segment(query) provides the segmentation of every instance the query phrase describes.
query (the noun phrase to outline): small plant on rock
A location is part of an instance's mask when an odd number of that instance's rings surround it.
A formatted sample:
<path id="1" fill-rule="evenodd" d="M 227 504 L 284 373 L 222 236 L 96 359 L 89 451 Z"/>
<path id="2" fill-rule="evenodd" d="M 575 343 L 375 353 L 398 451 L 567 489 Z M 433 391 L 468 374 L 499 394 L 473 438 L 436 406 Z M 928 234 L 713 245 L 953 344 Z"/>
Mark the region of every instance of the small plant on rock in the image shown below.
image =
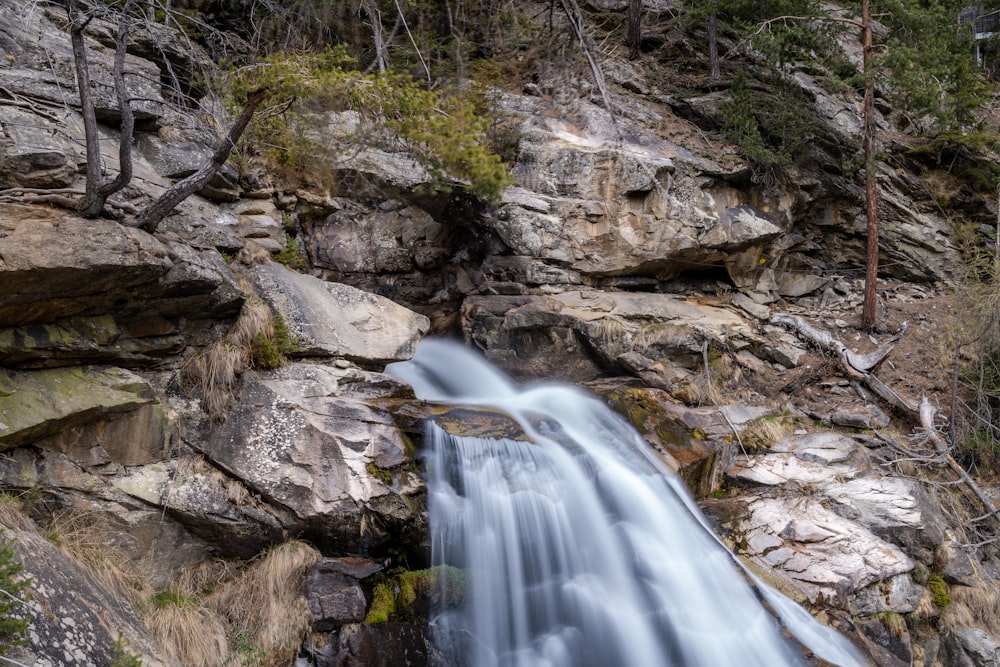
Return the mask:
<path id="1" fill-rule="evenodd" d="M 29 620 L 21 609 L 25 604 L 30 580 L 20 576 L 23 569 L 22 564 L 17 560 L 12 547 L 12 540 L 0 537 L 0 655 L 5 655 L 11 648 L 26 644 Z"/>

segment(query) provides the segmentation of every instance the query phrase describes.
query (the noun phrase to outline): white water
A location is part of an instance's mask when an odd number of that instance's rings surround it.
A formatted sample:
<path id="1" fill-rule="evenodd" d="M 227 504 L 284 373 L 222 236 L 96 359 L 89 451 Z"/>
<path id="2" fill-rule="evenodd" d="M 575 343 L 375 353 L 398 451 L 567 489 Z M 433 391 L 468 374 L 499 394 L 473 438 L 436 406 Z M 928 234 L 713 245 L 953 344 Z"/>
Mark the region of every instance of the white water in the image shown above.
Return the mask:
<path id="1" fill-rule="evenodd" d="M 775 667 L 807 664 L 800 645 L 783 637 L 782 626 L 811 651 L 831 663 L 845 667 L 864 664 L 848 641 L 785 597 L 748 576 L 712 532 L 679 479 L 664 466 L 635 431 L 599 401 L 571 388 L 552 384 L 519 389 L 478 356 L 454 343 L 425 339 L 412 361 L 392 365 L 388 370 L 411 383 L 420 399 L 495 406 L 518 418 L 533 442 L 450 436 L 431 424 L 428 431 L 428 481 L 433 563 L 460 567 L 467 573 L 465 603 L 460 609 L 439 609 L 432 620 L 436 638 L 452 664 L 480 667 Z M 757 598 L 766 598 L 770 611 Z"/>

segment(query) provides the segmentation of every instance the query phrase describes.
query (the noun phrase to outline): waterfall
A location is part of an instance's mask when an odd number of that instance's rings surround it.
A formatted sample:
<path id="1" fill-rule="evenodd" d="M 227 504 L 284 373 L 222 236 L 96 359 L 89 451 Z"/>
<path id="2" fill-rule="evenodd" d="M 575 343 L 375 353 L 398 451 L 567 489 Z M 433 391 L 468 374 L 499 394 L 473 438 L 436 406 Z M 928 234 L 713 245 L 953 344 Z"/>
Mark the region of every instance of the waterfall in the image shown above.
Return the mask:
<path id="1" fill-rule="evenodd" d="M 453 664 L 481 667 L 730 667 L 773 667 L 808 664 L 802 646 L 835 666 L 852 667 L 865 664 L 848 641 L 746 571 L 712 532 L 678 477 L 666 468 L 632 427 L 595 398 L 570 387 L 548 383 L 520 389 L 477 355 L 455 343 L 425 339 L 411 361 L 392 365 L 388 371 L 410 382 L 420 399 L 498 407 L 518 420 L 531 441 L 452 436 L 432 424 L 428 426 L 427 468 L 433 564 L 458 567 L 464 572 L 465 594 L 461 607 L 436 609 L 431 622 L 437 642 Z"/>

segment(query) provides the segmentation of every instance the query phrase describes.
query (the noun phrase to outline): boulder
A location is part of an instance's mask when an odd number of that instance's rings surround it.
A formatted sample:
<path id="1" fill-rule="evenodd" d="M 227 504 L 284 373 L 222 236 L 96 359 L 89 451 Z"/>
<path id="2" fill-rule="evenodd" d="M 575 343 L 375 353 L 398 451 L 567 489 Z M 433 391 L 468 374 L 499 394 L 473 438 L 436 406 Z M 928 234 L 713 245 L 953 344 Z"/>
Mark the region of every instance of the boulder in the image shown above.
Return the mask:
<path id="1" fill-rule="evenodd" d="M 874 583 L 911 571 L 914 565 L 912 560 L 896 546 L 879 538 L 871 532 L 825 508 L 821 502 L 808 497 L 786 498 L 771 498 L 763 496 L 750 496 L 740 501 L 745 504 L 746 513 L 727 527 L 734 533 L 742 536 L 741 551 L 746 557 L 764 567 L 776 570 L 793 583 L 799 591 L 815 603 L 819 598 L 843 600 Z"/>
<path id="2" fill-rule="evenodd" d="M 213 463 L 240 480 L 264 502 L 287 510 L 287 516 L 277 516 L 286 531 L 303 534 L 326 553 L 360 553 L 385 547 L 390 536 L 395 549 L 409 540 L 422 540 L 420 496 L 425 489 L 415 470 L 409 441 L 394 427 L 391 415 L 368 401 L 371 397 L 353 393 L 352 385 L 372 383 L 369 391 L 384 398 L 406 394 L 409 388 L 393 378 L 352 369 L 341 369 L 315 365 L 295 364 L 264 374 L 248 373 L 226 422 L 215 431 L 208 442 L 196 444 Z M 385 390 L 373 390 L 381 383 Z"/>
<path id="3" fill-rule="evenodd" d="M 227 475 L 198 458 L 186 457 L 131 469 L 109 481 L 113 487 L 137 500 L 170 512 L 172 517 L 180 522 L 190 534 L 212 548 L 217 553 L 230 557 L 250 559 L 267 547 L 281 541 L 283 534 L 282 518 L 290 525 L 288 512 L 279 507 L 272 506 L 252 495 L 240 480 Z"/>
<path id="4" fill-rule="evenodd" d="M 46 665 L 50 667 L 77 667 L 81 665 L 111 665 L 115 657 L 115 643 L 121 638 L 124 649 L 140 657 L 143 665 L 150 667 L 176 667 L 162 655 L 135 611 L 120 593 L 95 580 L 95 576 L 31 529 L 8 528 L 3 533 L 3 539 L 11 539 L 15 554 L 24 567 L 23 575 L 31 577 L 30 596 L 25 606 L 29 619 L 30 643 L 6 654 L 24 664 Z"/>
<path id="5" fill-rule="evenodd" d="M 462 313 L 465 336 L 482 350 L 488 359 L 516 377 L 553 377 L 573 382 L 591 380 L 608 370 L 618 369 L 620 356 L 633 350 L 654 361 L 663 359 L 686 368 L 701 368 L 703 347 L 706 341 L 737 350 L 761 342 L 743 318 L 731 310 L 692 303 L 664 294 L 573 290 L 546 296 L 471 296 L 465 300 Z"/>
<path id="6" fill-rule="evenodd" d="M 253 278 L 255 287 L 287 323 L 290 333 L 297 338 L 299 350 L 294 354 L 305 357 L 341 357 L 369 367 L 411 358 L 416 345 L 429 328 L 429 319 L 387 299 L 344 284 L 327 282 L 311 276 L 294 272 L 277 263 L 265 263 L 254 268 Z"/>
<path id="7" fill-rule="evenodd" d="M 317 632 L 329 632 L 349 623 L 359 623 L 364 620 L 367 613 L 368 603 L 359 581 L 381 570 L 383 566 L 377 562 L 358 558 L 325 558 L 314 566 L 304 584 L 304 595 L 308 603 L 313 622 L 313 629 Z"/>
<path id="8" fill-rule="evenodd" d="M 945 636 L 941 646 L 941 662 L 951 667 L 1000 667 L 1000 639 L 978 628 L 962 628 L 954 631 Z"/>

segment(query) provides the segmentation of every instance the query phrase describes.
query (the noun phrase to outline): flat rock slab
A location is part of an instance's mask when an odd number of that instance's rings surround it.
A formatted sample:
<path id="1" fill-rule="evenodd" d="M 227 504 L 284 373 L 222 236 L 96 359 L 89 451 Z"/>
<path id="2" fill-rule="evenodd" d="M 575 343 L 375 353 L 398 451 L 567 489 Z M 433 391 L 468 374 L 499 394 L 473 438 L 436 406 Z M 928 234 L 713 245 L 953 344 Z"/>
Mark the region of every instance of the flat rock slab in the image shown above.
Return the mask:
<path id="1" fill-rule="evenodd" d="M 34 371 L 18 371 L 0 368 L 0 450 L 34 442 L 69 429 L 139 409 L 153 401 L 152 391 L 147 382 L 135 374 L 120 368 L 73 367 Z"/>
<path id="2" fill-rule="evenodd" d="M 808 498 L 778 498 L 752 497 L 747 499 L 747 513 L 739 522 L 738 530 L 745 536 L 746 552 L 749 557 L 784 573 L 813 602 L 822 596 L 828 599 L 838 599 L 861 590 L 873 583 L 911 571 L 915 564 L 903 551 L 859 525 L 840 516 L 823 506 L 819 501 Z"/>
<path id="3" fill-rule="evenodd" d="M 383 297 L 365 292 L 344 284 L 327 282 L 311 276 L 290 271 L 280 264 L 266 263 L 255 268 L 253 276 L 255 287 L 284 318 L 292 334 L 298 338 L 300 349 L 296 356 L 342 357 L 363 365 L 373 366 L 409 359 L 419 341 L 429 329 L 430 323 L 427 318 Z"/>

